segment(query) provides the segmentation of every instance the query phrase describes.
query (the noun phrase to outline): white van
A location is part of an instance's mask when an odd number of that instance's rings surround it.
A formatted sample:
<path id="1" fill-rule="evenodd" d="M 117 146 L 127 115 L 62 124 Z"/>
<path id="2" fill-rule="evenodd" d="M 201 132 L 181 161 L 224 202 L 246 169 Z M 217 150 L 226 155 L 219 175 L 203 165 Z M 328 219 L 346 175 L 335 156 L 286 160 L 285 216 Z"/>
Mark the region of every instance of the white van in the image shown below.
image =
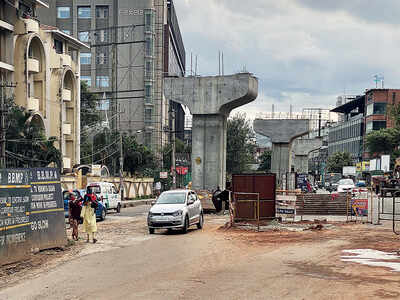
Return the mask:
<path id="1" fill-rule="evenodd" d="M 121 209 L 121 197 L 119 193 L 116 189 L 114 184 L 113 183 L 105 182 L 94 182 L 89 184 L 86 186 L 92 188 L 93 192 L 97 194 L 96 195 L 98 199 L 98 201 L 100 201 L 106 206 L 107 210 L 112 209 L 114 209 L 119 213 Z"/>

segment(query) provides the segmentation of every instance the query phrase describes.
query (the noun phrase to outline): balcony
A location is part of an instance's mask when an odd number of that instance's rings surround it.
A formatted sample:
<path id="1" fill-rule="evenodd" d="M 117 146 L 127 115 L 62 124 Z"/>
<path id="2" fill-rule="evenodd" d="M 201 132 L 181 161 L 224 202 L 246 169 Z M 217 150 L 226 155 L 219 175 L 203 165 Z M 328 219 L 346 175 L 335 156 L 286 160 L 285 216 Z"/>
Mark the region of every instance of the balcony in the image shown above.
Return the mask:
<path id="1" fill-rule="evenodd" d="M 39 111 L 39 100 L 38 98 L 30 97 L 28 98 L 28 102 L 27 109 L 30 111 Z"/>
<path id="2" fill-rule="evenodd" d="M 67 123 L 64 123 L 63 126 L 63 134 L 66 135 L 71 135 L 72 131 L 72 127 L 71 124 Z"/>
<path id="3" fill-rule="evenodd" d="M 63 101 L 67 101 L 70 102 L 71 100 L 71 90 L 67 89 L 63 89 L 62 93 L 62 97 Z"/>
<path id="4" fill-rule="evenodd" d="M 71 169 L 71 159 L 68 157 L 63 157 L 63 168 L 66 169 Z"/>
<path id="5" fill-rule="evenodd" d="M 39 32 L 39 24 L 36 20 L 30 19 L 24 19 L 24 21 L 27 34 L 28 33 L 30 32 L 37 33 Z"/>
<path id="6" fill-rule="evenodd" d="M 71 56 L 67 54 L 61 54 L 62 61 L 62 65 L 65 66 L 71 67 L 72 65 L 72 63 Z"/>
<path id="7" fill-rule="evenodd" d="M 14 72 L 14 66 L 4 62 L 0 61 L 0 70 L 4 70 L 12 72 Z"/>
<path id="8" fill-rule="evenodd" d="M 3 20 L 0 20 L 0 28 L 7 30 L 11 32 L 15 31 L 14 30 L 14 26 L 11 24 Z"/>
<path id="9" fill-rule="evenodd" d="M 28 71 L 32 73 L 39 73 L 40 68 L 39 65 L 39 60 L 35 58 L 28 58 Z"/>

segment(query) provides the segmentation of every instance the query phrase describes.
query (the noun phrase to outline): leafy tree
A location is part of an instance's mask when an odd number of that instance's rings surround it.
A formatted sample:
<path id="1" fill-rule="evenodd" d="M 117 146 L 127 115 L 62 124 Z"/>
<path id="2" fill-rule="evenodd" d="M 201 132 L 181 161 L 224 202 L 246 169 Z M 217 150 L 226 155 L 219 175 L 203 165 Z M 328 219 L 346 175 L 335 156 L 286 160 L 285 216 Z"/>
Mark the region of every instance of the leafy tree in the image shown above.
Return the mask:
<path id="1" fill-rule="evenodd" d="M 396 149 L 400 142 L 400 130 L 396 128 L 385 128 L 387 129 L 382 129 L 370 132 L 366 137 L 365 144 L 368 150 L 372 157 L 381 155 L 382 154 L 392 154 Z"/>
<path id="2" fill-rule="evenodd" d="M 261 155 L 259 158 L 260 164 L 259 169 L 257 170 L 262 171 L 270 171 L 271 167 L 271 161 L 272 151 L 270 150 L 265 150 Z"/>
<path id="3" fill-rule="evenodd" d="M 238 113 L 228 120 L 227 127 L 227 151 L 226 166 L 228 174 L 243 173 L 246 169 L 246 165 L 254 161 L 254 156 L 256 147 L 254 143 L 252 142 L 255 136 L 253 131 L 251 125 L 250 121 L 246 119 L 246 115 L 243 113 Z"/>
<path id="4" fill-rule="evenodd" d="M 55 165 L 59 168 L 61 168 L 61 154 L 54 144 L 58 141 L 56 137 L 50 137 L 47 139 L 43 130 L 39 125 L 32 121 L 32 114 L 24 108 L 15 104 L 12 98 L 6 100 L 6 105 L 8 109 L 6 138 L 7 142 L 6 144 L 7 166 L 18 167 L 45 167 L 53 163 Z"/>
<path id="5" fill-rule="evenodd" d="M 99 99 L 98 99 L 96 94 L 90 92 L 87 83 L 81 80 L 81 128 L 83 129 L 89 127 L 87 126 L 92 126 L 97 123 L 100 122 L 101 118 L 97 108 Z"/>
<path id="6" fill-rule="evenodd" d="M 343 169 L 344 166 L 351 166 L 353 165 L 353 161 L 349 152 L 338 152 L 328 157 L 327 164 L 327 168 L 330 172 L 337 173 L 341 173 Z"/>

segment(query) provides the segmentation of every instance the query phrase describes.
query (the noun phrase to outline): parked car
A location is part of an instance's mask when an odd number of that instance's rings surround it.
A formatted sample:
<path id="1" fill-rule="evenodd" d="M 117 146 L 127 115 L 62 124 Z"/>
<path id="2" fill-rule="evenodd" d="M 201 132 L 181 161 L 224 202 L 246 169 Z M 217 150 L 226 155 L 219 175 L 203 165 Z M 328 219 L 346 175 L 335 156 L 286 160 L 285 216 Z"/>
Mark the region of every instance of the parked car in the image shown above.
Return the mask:
<path id="1" fill-rule="evenodd" d="M 99 200 L 98 202 L 98 206 L 96 210 L 96 218 L 102 221 L 105 220 L 107 213 L 107 209 Z M 64 207 L 64 213 L 66 218 L 70 217 L 69 216 L 69 195 L 70 191 L 63 191 Z M 86 190 L 74 190 L 72 191 L 79 200 L 80 198 L 80 204 L 82 207 L 84 195 L 86 194 Z"/>
<path id="2" fill-rule="evenodd" d="M 119 213 L 121 210 L 122 205 L 121 202 L 121 197 L 119 193 L 117 191 L 114 185 L 114 184 L 106 182 L 93 182 L 95 183 L 91 183 L 86 187 L 90 187 L 96 195 L 98 199 L 99 202 L 103 203 L 107 210 L 114 209 Z"/>
<path id="3" fill-rule="evenodd" d="M 149 233 L 151 234 L 155 233 L 155 229 L 181 229 L 185 234 L 190 226 L 196 224 L 198 229 L 202 229 L 204 222 L 203 211 L 201 203 L 196 193 L 191 190 L 174 190 L 162 192 L 148 213 L 148 225 Z"/>
<path id="4" fill-rule="evenodd" d="M 352 192 L 352 191 L 355 187 L 353 180 L 349 178 L 345 179 L 342 179 L 338 181 L 338 183 L 337 192 L 341 193 Z"/>

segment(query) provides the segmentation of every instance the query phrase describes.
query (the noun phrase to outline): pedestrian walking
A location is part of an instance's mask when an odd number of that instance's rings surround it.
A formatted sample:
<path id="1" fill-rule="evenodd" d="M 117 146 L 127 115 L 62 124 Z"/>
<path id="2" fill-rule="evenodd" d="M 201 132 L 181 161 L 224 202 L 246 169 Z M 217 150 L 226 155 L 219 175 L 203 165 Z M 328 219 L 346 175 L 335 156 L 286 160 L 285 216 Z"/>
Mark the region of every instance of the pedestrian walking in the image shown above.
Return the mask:
<path id="1" fill-rule="evenodd" d="M 78 225 L 80 220 L 81 210 L 81 205 L 79 199 L 78 200 L 72 192 L 69 195 L 69 211 L 70 225 L 72 228 L 72 239 L 77 241 L 79 239 L 78 234 Z"/>
<path id="2" fill-rule="evenodd" d="M 96 215 L 95 211 L 98 205 L 96 196 L 93 192 L 91 188 L 87 188 L 87 193 L 84 198 L 84 201 L 81 213 L 81 215 L 80 215 L 83 219 L 83 231 L 87 233 L 87 241 L 88 243 L 91 239 L 93 243 L 97 243 L 97 239 L 95 237 L 95 232 L 97 232 Z"/>

